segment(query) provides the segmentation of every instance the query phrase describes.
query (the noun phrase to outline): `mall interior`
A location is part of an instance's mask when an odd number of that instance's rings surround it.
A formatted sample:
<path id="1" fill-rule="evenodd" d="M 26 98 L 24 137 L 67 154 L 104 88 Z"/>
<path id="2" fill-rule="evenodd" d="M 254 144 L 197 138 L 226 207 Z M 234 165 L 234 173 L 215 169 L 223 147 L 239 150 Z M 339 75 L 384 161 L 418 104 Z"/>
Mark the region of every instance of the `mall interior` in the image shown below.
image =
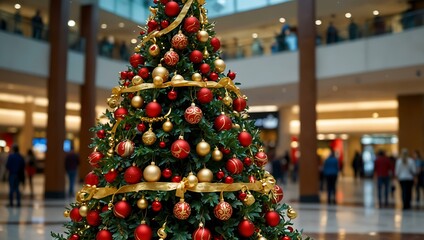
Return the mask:
<path id="1" fill-rule="evenodd" d="M 215 30 L 221 42 L 222 57 L 228 68 L 237 73 L 241 91 L 248 97 L 249 114 L 261 132 L 262 141 L 267 149 L 275 149 L 277 158 L 287 153 L 289 162 L 285 171 L 286 180 L 279 182 L 284 190 L 284 200 L 296 208 L 299 215 L 294 221 L 295 226 L 314 239 L 424 239 L 424 185 L 416 193 L 414 185 L 411 210 L 403 210 L 399 183 L 394 178 L 388 206 L 381 208 L 378 203 L 374 164 L 378 150 L 383 150 L 396 161 L 403 149 L 424 153 L 424 0 L 418 0 L 248 0 L 206 0 L 209 20 L 216 22 Z M 50 233 L 63 231 L 62 225 L 68 220 L 63 217 L 63 208 L 74 200 L 65 193 L 68 184 L 61 159 L 73 148 L 79 153 L 83 162 L 93 150 L 88 147 L 93 136 L 88 130 L 109 107 L 106 99 L 111 96 L 111 89 L 119 83 L 119 72 L 126 70 L 128 59 L 137 45 L 139 32 L 145 27 L 154 0 L 89 0 L 58 1 L 2 0 L 0 4 L 0 143 L 3 166 L 14 145 L 19 145 L 22 156 L 30 149 L 35 153 L 37 171 L 32 193 L 27 185 L 22 187 L 22 206 L 18 208 L 7 207 L 9 187 L 5 176 L 0 175 L 0 239 L 51 239 Z M 320 186 L 318 169 L 330 153 L 330 148 L 335 149 L 341 167 L 338 179 L 335 205 L 328 205 L 326 192 Z M 79 179 L 83 179 L 91 167 L 86 163 L 79 166 Z M 355 152 L 359 152 L 363 163 L 356 169 L 353 163 Z M 33 23 L 37 13 L 42 23 Z"/>

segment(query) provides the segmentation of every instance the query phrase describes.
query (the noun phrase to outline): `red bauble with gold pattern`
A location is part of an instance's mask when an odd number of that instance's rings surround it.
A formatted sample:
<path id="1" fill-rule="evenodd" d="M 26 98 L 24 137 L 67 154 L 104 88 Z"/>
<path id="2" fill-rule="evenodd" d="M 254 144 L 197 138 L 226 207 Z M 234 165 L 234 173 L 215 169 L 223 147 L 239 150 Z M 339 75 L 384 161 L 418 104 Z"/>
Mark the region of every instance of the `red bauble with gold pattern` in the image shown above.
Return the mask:
<path id="1" fill-rule="evenodd" d="M 229 220 L 227 219 L 231 218 L 233 211 L 232 207 L 229 203 L 224 201 L 225 200 L 221 200 L 219 204 L 215 206 L 214 210 L 214 214 L 217 219 L 224 221 Z"/>
<path id="2" fill-rule="evenodd" d="M 257 166 L 261 167 L 265 165 L 267 162 L 268 164 L 268 159 L 267 154 L 260 149 L 255 155 L 255 162 Z"/>
<path id="3" fill-rule="evenodd" d="M 69 215 L 72 221 L 75 222 L 79 222 L 84 218 L 80 215 L 79 211 L 79 208 L 76 207 L 71 210 Z"/>
<path id="4" fill-rule="evenodd" d="M 243 163 L 238 158 L 234 157 L 230 159 L 226 162 L 226 168 L 229 173 L 234 174 L 238 174 L 242 173 L 243 169 Z"/>
<path id="5" fill-rule="evenodd" d="M 201 88 L 197 93 L 197 100 L 202 104 L 206 104 L 212 101 L 213 99 L 213 94 L 211 90 L 207 88 Z"/>
<path id="6" fill-rule="evenodd" d="M 80 236 L 76 234 L 72 234 L 68 239 L 69 240 L 79 240 L 80 238 Z"/>
<path id="7" fill-rule="evenodd" d="M 97 151 L 93 151 L 88 157 L 88 161 L 90 164 L 92 166 L 96 168 L 100 166 L 97 164 L 101 161 L 104 156 L 101 152 Z"/>
<path id="8" fill-rule="evenodd" d="M 111 232 L 107 230 L 101 230 L 97 233 L 96 238 L 96 240 L 113 240 Z"/>
<path id="9" fill-rule="evenodd" d="M 154 101 L 147 104 L 145 108 L 145 111 L 147 116 L 152 118 L 160 116 L 162 109 L 161 105 L 154 100 Z"/>
<path id="10" fill-rule="evenodd" d="M 220 41 L 217 37 L 213 37 L 210 42 L 212 46 L 214 51 L 216 51 L 220 49 L 221 45 Z"/>
<path id="11" fill-rule="evenodd" d="M 187 158 L 190 152 L 190 146 L 188 142 L 181 138 L 177 140 L 171 145 L 171 152 L 173 156 L 179 159 L 183 159 Z"/>
<path id="12" fill-rule="evenodd" d="M 138 183 L 141 181 L 142 177 L 142 170 L 139 168 L 135 166 L 129 166 L 131 167 L 127 168 L 124 174 L 124 180 L 129 184 L 133 184 Z"/>
<path id="13" fill-rule="evenodd" d="M 188 39 L 180 30 L 179 33 L 173 36 L 171 43 L 174 49 L 183 50 L 187 47 L 188 43 Z"/>
<path id="14" fill-rule="evenodd" d="M 238 231 L 240 235 L 246 238 L 250 237 L 254 234 L 255 230 L 255 227 L 253 223 L 249 220 L 245 218 L 239 223 L 238 227 Z"/>
<path id="15" fill-rule="evenodd" d="M 283 200 L 284 195 L 283 190 L 280 186 L 276 185 L 275 185 L 273 189 L 271 190 L 272 192 L 271 196 L 272 198 L 272 202 L 274 203 L 278 203 Z"/>
<path id="16" fill-rule="evenodd" d="M 99 226 L 101 223 L 101 218 L 99 212 L 96 210 L 92 210 L 88 212 L 86 219 L 87 219 L 87 223 L 91 226 Z"/>
<path id="17" fill-rule="evenodd" d="M 193 16 L 189 16 L 191 17 L 187 17 L 184 21 L 184 23 L 183 27 L 186 32 L 191 33 L 196 33 L 198 32 L 200 28 L 200 24 L 199 20 L 195 17 Z"/>
<path id="18" fill-rule="evenodd" d="M 203 58 L 203 53 L 200 51 L 198 50 L 194 50 L 190 53 L 189 58 L 192 63 L 193 63 L 197 64 L 202 62 Z"/>
<path id="19" fill-rule="evenodd" d="M 118 176 L 118 172 L 115 170 L 110 170 L 108 173 L 104 174 L 105 180 L 109 183 L 110 183 L 114 182 L 117 176 Z"/>
<path id="20" fill-rule="evenodd" d="M 88 173 L 85 178 L 85 184 L 92 185 L 92 186 L 96 185 L 96 187 L 99 183 L 99 178 L 95 173 L 91 171 L 91 172 Z"/>
<path id="21" fill-rule="evenodd" d="M 238 138 L 238 139 L 240 143 L 243 147 L 248 147 L 252 142 L 252 138 L 251 134 L 244 130 L 243 131 L 239 133 Z"/>
<path id="22" fill-rule="evenodd" d="M 164 54 L 164 61 L 166 65 L 171 66 L 175 66 L 179 61 L 179 57 L 178 53 L 177 53 L 172 49 L 168 51 Z"/>
<path id="23" fill-rule="evenodd" d="M 120 120 L 124 119 L 128 114 L 128 110 L 126 108 L 120 107 L 121 108 L 117 108 L 114 113 L 114 115 L 115 119 Z"/>
<path id="24" fill-rule="evenodd" d="M 124 219 L 128 217 L 131 213 L 131 205 L 126 201 L 122 200 L 114 204 L 113 212 L 116 217 Z"/>
<path id="25" fill-rule="evenodd" d="M 201 225 L 200 224 L 199 228 L 194 231 L 192 235 L 192 239 L 195 240 L 210 240 L 212 236 L 210 230 L 209 230 Z"/>
<path id="26" fill-rule="evenodd" d="M 173 213 L 176 218 L 181 220 L 185 220 L 188 219 L 191 213 L 191 208 L 189 204 L 183 200 L 179 200 L 181 201 L 176 204 L 175 205 L 173 209 Z"/>
<path id="27" fill-rule="evenodd" d="M 230 118 L 226 115 L 225 114 L 221 114 L 215 119 L 214 124 L 215 129 L 219 131 L 228 130 L 230 130 L 232 127 L 232 122 Z"/>
<path id="28" fill-rule="evenodd" d="M 171 2 L 166 3 L 165 8 L 165 14 L 170 17 L 174 17 L 178 15 L 180 12 L 180 8 L 177 2 L 173 1 L 169 1 Z"/>
<path id="29" fill-rule="evenodd" d="M 151 227 L 149 226 L 145 223 L 141 223 L 134 231 L 134 236 L 135 240 L 148 240 L 152 239 L 153 233 Z"/>
<path id="30" fill-rule="evenodd" d="M 130 57 L 130 62 L 131 66 L 135 68 L 139 66 L 137 65 L 143 65 L 145 63 L 145 59 L 141 54 L 135 53 Z"/>
<path id="31" fill-rule="evenodd" d="M 246 100 L 244 98 L 240 97 L 237 98 L 233 100 L 233 104 L 232 105 L 234 110 L 238 112 L 241 112 L 246 108 L 247 104 Z"/>
<path id="32" fill-rule="evenodd" d="M 273 227 L 277 226 L 280 222 L 280 216 L 276 211 L 270 210 L 265 215 L 265 220 L 267 224 L 268 225 L 272 227 Z"/>
<path id="33" fill-rule="evenodd" d="M 122 141 L 116 146 L 115 151 L 118 155 L 124 158 L 127 157 L 131 156 L 133 154 L 135 145 L 134 144 L 133 142 L 129 140 L 124 140 L 126 141 Z"/>
<path id="34" fill-rule="evenodd" d="M 185 110 L 184 117 L 187 122 L 191 124 L 196 124 L 200 122 L 203 116 L 203 114 L 202 110 L 193 103 L 192 103 L 190 107 L 189 107 Z"/>

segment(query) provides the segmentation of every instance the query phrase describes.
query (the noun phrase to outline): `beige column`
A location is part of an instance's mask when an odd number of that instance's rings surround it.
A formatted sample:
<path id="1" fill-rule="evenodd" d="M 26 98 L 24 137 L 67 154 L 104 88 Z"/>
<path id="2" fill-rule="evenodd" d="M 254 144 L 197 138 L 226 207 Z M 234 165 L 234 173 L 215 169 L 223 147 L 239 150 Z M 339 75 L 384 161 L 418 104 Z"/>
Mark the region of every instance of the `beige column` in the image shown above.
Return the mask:
<path id="1" fill-rule="evenodd" d="M 291 107 L 282 107 L 280 108 L 279 109 L 279 118 L 278 137 L 278 141 L 276 151 L 276 155 L 278 156 L 282 156 L 285 152 L 286 151 L 290 151 L 291 136 L 290 131 L 290 122 L 295 119 L 295 115 L 291 112 Z"/>
<path id="2" fill-rule="evenodd" d="M 28 150 L 32 148 L 32 141 L 34 134 L 33 118 L 33 114 L 35 109 L 34 98 L 31 96 L 27 96 L 25 101 L 24 108 L 25 116 L 24 120 L 24 124 L 21 131 L 19 135 L 18 142 L 20 147 L 20 151 L 25 157 L 26 155 Z"/>

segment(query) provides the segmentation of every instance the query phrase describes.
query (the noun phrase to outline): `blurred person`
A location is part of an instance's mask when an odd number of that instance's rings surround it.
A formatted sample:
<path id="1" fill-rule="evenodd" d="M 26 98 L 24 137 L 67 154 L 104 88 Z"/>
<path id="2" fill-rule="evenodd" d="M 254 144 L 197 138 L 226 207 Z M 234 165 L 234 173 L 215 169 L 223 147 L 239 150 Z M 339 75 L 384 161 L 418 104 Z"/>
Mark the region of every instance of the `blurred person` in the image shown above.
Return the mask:
<path id="1" fill-rule="evenodd" d="M 1 182 L 5 182 L 6 180 L 6 166 L 8 155 L 7 151 L 6 153 L 4 147 L 1 147 L 0 150 L 0 180 Z"/>
<path id="2" fill-rule="evenodd" d="M 411 208 L 411 203 L 412 191 L 413 183 L 416 172 L 416 166 L 413 159 L 410 157 L 407 149 L 402 149 L 400 157 L 396 162 L 395 171 L 395 175 L 400 183 L 402 194 L 402 199 L 403 209 L 406 210 Z"/>
<path id="3" fill-rule="evenodd" d="M 374 175 L 377 179 L 377 187 L 378 195 L 379 207 L 382 208 L 383 206 L 383 201 L 384 199 L 384 206 L 387 207 L 388 205 L 388 200 L 390 184 L 390 179 L 392 175 L 393 167 L 390 160 L 386 155 L 385 151 L 383 150 L 379 150 L 377 154 L 377 157 L 374 163 Z M 384 189 L 384 198 L 383 198 L 382 193 L 382 189 Z"/>
<path id="4" fill-rule="evenodd" d="M 416 202 L 418 206 L 420 203 L 420 198 L 421 192 L 422 190 L 424 194 L 424 159 L 422 158 L 419 150 L 415 150 L 413 154 L 413 158 L 415 162 L 416 166 L 417 173 L 416 176 L 416 183 L 415 187 L 416 195 Z"/>
<path id="5" fill-rule="evenodd" d="M 129 55 L 128 48 L 125 42 L 126 41 L 122 41 L 122 42 L 119 48 L 119 54 L 121 59 L 126 61 L 127 60 L 129 59 Z"/>
<path id="6" fill-rule="evenodd" d="M 14 33 L 18 34 L 22 34 L 22 25 L 21 27 L 22 21 L 22 17 L 20 13 L 20 11 L 21 10 L 17 9 L 14 15 Z"/>
<path id="7" fill-rule="evenodd" d="M 374 33 L 375 35 L 379 35 L 384 34 L 386 30 L 385 28 L 386 28 L 384 20 L 380 15 L 378 15 L 374 17 L 373 22 Z"/>
<path id="8" fill-rule="evenodd" d="M 41 39 L 42 37 L 43 25 L 43 21 L 41 17 L 41 13 L 40 10 L 37 10 L 35 15 L 33 16 L 31 20 L 32 30 L 32 37 L 36 39 Z"/>
<path id="9" fill-rule="evenodd" d="M 274 157 L 274 154 L 272 154 L 271 157 L 272 157 L 271 166 L 272 174 L 275 178 L 276 182 L 278 185 L 283 184 L 283 174 L 282 158 Z"/>
<path id="10" fill-rule="evenodd" d="M 363 161 L 361 153 L 357 150 L 356 150 L 354 154 L 354 156 L 352 162 L 352 167 L 354 171 L 354 180 L 359 179 L 362 177 L 363 171 Z"/>
<path id="11" fill-rule="evenodd" d="M 75 154 L 74 148 L 72 145 L 70 151 L 66 154 L 65 159 L 65 169 L 67 173 L 69 182 L 69 189 L 68 193 L 70 197 L 74 196 L 74 188 L 75 180 L 77 175 L 77 171 L 79 163 L 79 156 L 76 152 Z"/>
<path id="12" fill-rule="evenodd" d="M 31 198 L 34 196 L 33 177 L 35 174 L 37 169 L 36 168 L 36 160 L 33 152 L 31 148 L 27 151 L 26 162 L 26 172 L 28 177 L 30 190 L 30 194 Z"/>
<path id="13" fill-rule="evenodd" d="M 333 24 L 333 22 L 330 22 L 328 27 L 327 30 L 326 34 L 327 38 L 326 37 L 327 44 L 336 43 L 338 40 L 338 31 Z"/>
<path id="14" fill-rule="evenodd" d="M 259 38 L 255 38 L 251 46 L 252 52 L 252 56 L 259 56 L 263 54 L 263 47 L 261 42 Z"/>
<path id="15" fill-rule="evenodd" d="M 323 174 L 325 178 L 327 186 L 327 200 L 328 204 L 335 204 L 336 202 L 336 189 L 337 179 L 339 171 L 339 163 L 337 158 L 336 157 L 335 152 L 333 148 L 330 148 L 331 153 L 328 157 L 324 162 L 323 169 Z"/>
<path id="16" fill-rule="evenodd" d="M 7 163 L 6 167 L 9 173 L 9 206 L 12 207 L 14 206 L 14 193 L 16 193 L 17 203 L 17 207 L 21 207 L 21 194 L 19 188 L 20 177 L 23 172 L 24 172 L 25 166 L 25 161 L 21 154 L 19 153 L 19 149 L 18 145 L 14 145 L 12 148 L 12 154 L 10 154 L 7 160 Z"/>
<path id="17" fill-rule="evenodd" d="M 285 37 L 285 45 L 289 51 L 296 51 L 298 49 L 297 42 L 297 37 L 295 33 L 288 28 L 287 28 L 284 33 Z"/>
<path id="18" fill-rule="evenodd" d="M 349 39 L 352 40 L 359 38 L 359 28 L 357 24 L 355 23 L 353 19 L 351 19 L 351 21 L 348 27 Z"/>
<path id="19" fill-rule="evenodd" d="M 0 21 L 0 30 L 7 30 L 7 23 L 5 19 L 1 18 Z"/>

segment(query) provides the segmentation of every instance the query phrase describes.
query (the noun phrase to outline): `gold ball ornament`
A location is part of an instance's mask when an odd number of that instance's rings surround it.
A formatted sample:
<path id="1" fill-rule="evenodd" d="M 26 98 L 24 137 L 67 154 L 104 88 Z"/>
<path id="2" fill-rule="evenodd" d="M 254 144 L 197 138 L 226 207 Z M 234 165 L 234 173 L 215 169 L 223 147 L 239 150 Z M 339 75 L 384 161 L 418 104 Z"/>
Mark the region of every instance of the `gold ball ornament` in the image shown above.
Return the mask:
<path id="1" fill-rule="evenodd" d="M 268 240 L 266 238 L 261 235 L 259 235 L 258 238 L 258 240 Z"/>
<path id="2" fill-rule="evenodd" d="M 155 87 L 159 87 L 163 84 L 164 80 L 161 76 L 155 76 L 153 79 L 153 83 Z"/>
<path id="3" fill-rule="evenodd" d="M 151 128 L 149 130 L 145 132 L 142 136 L 142 140 L 145 145 L 153 145 L 155 142 L 157 138 L 154 132 L 153 132 Z"/>
<path id="4" fill-rule="evenodd" d="M 224 72 L 226 68 L 226 66 L 225 62 L 221 59 L 216 59 L 214 62 L 215 70 L 220 73 Z"/>
<path id="5" fill-rule="evenodd" d="M 191 172 L 190 172 L 187 178 L 189 188 L 190 187 L 195 187 L 198 183 L 198 178 Z"/>
<path id="6" fill-rule="evenodd" d="M 200 73 L 194 73 L 192 76 L 192 80 L 195 81 L 199 82 L 202 81 L 202 77 Z"/>
<path id="7" fill-rule="evenodd" d="M 141 209 L 146 209 L 148 206 L 148 202 L 143 195 L 142 198 L 140 198 L 137 202 L 137 207 Z"/>
<path id="8" fill-rule="evenodd" d="M 236 123 L 234 124 L 233 124 L 232 128 L 235 129 L 240 129 L 240 125 Z"/>
<path id="9" fill-rule="evenodd" d="M 215 161 L 221 161 L 223 158 L 223 153 L 216 147 L 212 153 L 212 159 Z"/>
<path id="10" fill-rule="evenodd" d="M 141 76 L 137 75 L 133 77 L 132 80 L 132 84 L 134 85 L 138 85 L 142 83 L 143 83 L 143 78 L 142 80 Z"/>
<path id="11" fill-rule="evenodd" d="M 223 99 L 224 104 L 227 106 L 231 106 L 231 105 L 233 101 L 231 97 L 227 95 L 227 97 L 226 95 Z"/>
<path id="12" fill-rule="evenodd" d="M 113 156 L 114 152 L 115 152 L 113 148 L 112 146 L 112 148 L 108 150 L 107 154 L 109 157 Z"/>
<path id="13" fill-rule="evenodd" d="M 203 52 L 203 59 L 205 59 L 209 58 L 210 55 L 209 52 L 208 53 L 206 46 Z"/>
<path id="14" fill-rule="evenodd" d="M 139 108 L 144 104 L 144 100 L 141 96 L 137 95 L 135 96 L 131 99 L 131 106 L 136 107 L 134 108 Z"/>
<path id="15" fill-rule="evenodd" d="M 213 173 L 210 169 L 206 168 L 201 169 L 197 174 L 197 177 L 199 182 L 212 182 L 213 178 Z"/>
<path id="16" fill-rule="evenodd" d="M 197 38 L 199 41 L 204 43 L 208 41 L 209 37 L 209 36 L 208 32 L 204 30 L 200 30 L 199 32 L 198 30 L 197 37 Z"/>
<path id="17" fill-rule="evenodd" d="M 164 67 L 160 64 L 153 70 L 152 75 L 153 79 L 154 78 L 157 76 L 158 76 L 162 77 L 164 82 L 166 82 L 168 79 L 169 75 L 169 71 Z"/>
<path id="18" fill-rule="evenodd" d="M 161 175 L 161 169 L 157 166 L 156 166 L 154 162 L 150 162 L 152 163 L 144 169 L 143 174 L 144 179 L 149 182 L 156 182 L 160 179 Z"/>
<path id="19" fill-rule="evenodd" d="M 85 205 L 81 206 L 79 209 L 79 213 L 82 217 L 86 217 L 88 213 L 88 211 L 89 211 L 87 206 Z"/>
<path id="20" fill-rule="evenodd" d="M 295 219 L 297 216 L 298 215 L 296 211 L 294 210 L 292 209 L 294 208 L 289 207 L 287 211 L 287 216 L 291 219 Z"/>
<path id="21" fill-rule="evenodd" d="M 168 119 L 163 123 L 162 127 L 163 131 L 168 132 L 169 132 L 173 129 L 173 125 L 172 122 Z"/>
<path id="22" fill-rule="evenodd" d="M 159 55 L 160 51 L 160 49 L 158 45 L 156 44 L 154 44 L 150 46 L 149 49 L 149 54 L 154 57 L 158 55 Z"/>
<path id="23" fill-rule="evenodd" d="M 172 77 L 171 81 L 173 82 L 177 82 L 185 80 L 184 79 L 184 77 L 178 74 L 176 74 Z"/>
<path id="24" fill-rule="evenodd" d="M 66 219 L 67 218 L 70 216 L 70 212 L 71 211 L 68 210 L 64 211 L 63 215 Z"/>
<path id="25" fill-rule="evenodd" d="M 207 155 L 210 151 L 210 147 L 209 143 L 208 143 L 202 139 L 202 141 L 197 144 L 196 147 L 196 151 L 198 155 L 203 157 Z"/>
<path id="26" fill-rule="evenodd" d="M 140 45 L 136 45 L 138 46 L 134 47 L 134 51 L 136 52 L 140 52 L 141 50 L 141 46 Z"/>

